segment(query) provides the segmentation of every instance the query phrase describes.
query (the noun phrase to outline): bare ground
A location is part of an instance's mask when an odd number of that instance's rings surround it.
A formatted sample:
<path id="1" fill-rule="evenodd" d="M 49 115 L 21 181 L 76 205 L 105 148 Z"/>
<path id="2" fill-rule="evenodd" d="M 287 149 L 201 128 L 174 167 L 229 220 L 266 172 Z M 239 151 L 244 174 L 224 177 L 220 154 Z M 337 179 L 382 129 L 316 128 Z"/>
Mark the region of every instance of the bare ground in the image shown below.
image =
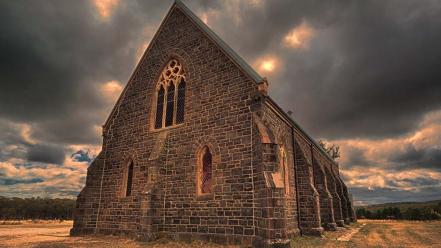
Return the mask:
<path id="1" fill-rule="evenodd" d="M 356 224 L 352 224 L 350 227 L 341 229 L 335 232 L 326 232 L 323 237 L 319 238 L 315 237 L 299 237 L 294 239 L 291 243 L 292 247 L 441 247 L 441 222 L 395 221 L 370 221 L 362 220 Z M 157 248 L 161 247 L 178 248 L 196 247 L 203 248 L 218 248 L 222 246 L 200 242 L 190 243 L 179 243 L 166 240 L 159 240 L 154 242 L 146 243 L 135 241 L 125 237 L 109 236 L 100 236 L 70 237 L 68 234 L 73 222 L 53 222 L 39 223 L 25 222 L 20 224 L 14 223 L 0 223 L 0 247 L 27 247 L 46 248 L 89 247 L 96 248 L 100 247 L 111 248 L 117 247 L 138 248 Z M 358 232 L 353 231 L 359 228 Z"/>

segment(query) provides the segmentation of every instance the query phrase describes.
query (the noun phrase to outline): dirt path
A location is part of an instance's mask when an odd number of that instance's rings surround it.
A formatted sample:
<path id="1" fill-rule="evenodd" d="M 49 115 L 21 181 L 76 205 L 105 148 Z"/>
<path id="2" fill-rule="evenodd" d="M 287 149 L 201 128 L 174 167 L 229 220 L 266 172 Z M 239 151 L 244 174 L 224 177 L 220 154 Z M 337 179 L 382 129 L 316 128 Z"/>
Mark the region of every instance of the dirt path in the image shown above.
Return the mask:
<path id="1" fill-rule="evenodd" d="M 366 225 L 364 222 L 361 226 L 357 227 L 355 227 L 345 234 L 338 238 L 336 239 L 339 241 L 349 241 L 355 234 L 359 232 L 360 229 Z"/>

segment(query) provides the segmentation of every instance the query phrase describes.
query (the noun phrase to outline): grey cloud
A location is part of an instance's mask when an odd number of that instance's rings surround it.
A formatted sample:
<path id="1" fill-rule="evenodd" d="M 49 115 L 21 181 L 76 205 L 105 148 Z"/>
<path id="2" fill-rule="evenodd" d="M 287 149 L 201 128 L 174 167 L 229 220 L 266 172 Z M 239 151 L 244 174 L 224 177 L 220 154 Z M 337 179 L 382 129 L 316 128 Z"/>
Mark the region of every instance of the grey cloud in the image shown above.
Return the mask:
<path id="1" fill-rule="evenodd" d="M 271 95 L 287 110 L 293 110 L 295 119 L 315 136 L 331 138 L 363 137 L 380 138 L 400 135 L 415 129 L 422 116 L 428 111 L 441 108 L 441 74 L 437 68 L 441 60 L 441 33 L 437 31 L 441 25 L 441 3 L 437 1 L 390 1 L 386 3 L 375 1 L 347 2 L 342 1 L 264 1 L 264 7 L 256 10 L 245 7 L 241 23 L 237 24 L 232 21 L 231 14 L 223 12 L 218 23 L 213 24 L 215 30 L 222 34 L 229 43 L 251 61 L 261 55 L 272 54 L 282 58 L 282 67 L 277 75 L 269 75 Z M 317 31 L 308 51 L 302 51 L 283 48 L 281 42 L 285 34 L 303 21 L 310 23 Z"/>
<path id="2" fill-rule="evenodd" d="M 2 87 L 0 94 L 0 116 L 18 122 L 32 122 L 36 128 L 35 135 L 44 142 L 75 143 L 99 143 L 99 135 L 93 132 L 93 125 L 102 125 L 107 114 L 104 110 L 109 108 L 97 88 L 97 84 L 116 79 L 125 83 L 135 65 L 135 54 L 143 38 L 143 29 L 148 25 L 158 25 L 160 20 L 159 15 L 165 13 L 167 2 L 158 5 L 159 1 L 123 3 L 116 10 L 111 20 L 102 22 L 96 18 L 95 8 L 90 1 L 38 1 L 30 2 L 25 5 L 19 1 L 0 2 L 0 20 L 2 24 L 0 35 L 0 83 Z"/>
<path id="3" fill-rule="evenodd" d="M 0 178 L 0 185 L 7 185 L 24 184 L 30 184 L 44 182 L 44 180 L 40 178 L 25 179 L 9 178 Z"/>
<path id="4" fill-rule="evenodd" d="M 437 148 L 424 148 L 418 149 L 412 145 L 408 145 L 404 151 L 397 152 L 390 155 L 389 160 L 395 164 L 399 169 L 416 168 L 425 168 L 437 170 L 441 170 L 441 149 Z"/>
<path id="5" fill-rule="evenodd" d="M 274 90 L 274 94 L 280 99 L 286 108 L 292 108 L 296 118 L 316 135 L 330 137 L 362 137 L 377 138 L 401 135 L 416 128 L 422 116 L 427 112 L 441 107 L 441 73 L 436 68 L 441 60 L 441 49 L 438 45 L 441 41 L 441 33 L 437 31 L 441 25 L 441 21 L 438 17 L 441 13 L 440 4 L 428 1 L 414 2 L 401 1 L 397 2 L 391 1 L 386 4 L 373 1 L 355 2 L 334 14 L 338 15 L 332 23 L 325 24 L 326 28 L 318 29 L 318 35 L 311 45 L 310 51 L 296 54 L 290 52 L 285 56 L 287 71 L 284 75 L 280 75 L 276 80 L 282 82 L 281 87 Z"/>
<path id="6" fill-rule="evenodd" d="M 220 15 L 209 21 L 210 26 L 250 63 L 261 56 L 271 54 L 280 57 L 283 63 L 277 74 L 269 75 L 271 96 L 285 109 L 293 111 L 293 116 L 312 136 L 333 139 L 364 137 L 380 139 L 404 134 L 417 128 L 422 116 L 429 111 L 441 108 L 441 74 L 439 68 L 441 60 L 441 18 L 441 3 L 437 1 L 424 1 L 398 0 L 385 2 L 373 1 L 262 1 L 262 7 L 250 7 L 246 1 L 236 3 L 238 9 L 229 9 L 223 1 L 184 1 L 195 11 L 217 10 Z M 20 1 L 0 1 L 0 118 L 6 122 L 0 121 L 0 161 L 15 157 L 58 163 L 64 159 L 65 147 L 71 144 L 99 144 L 101 140 L 94 127 L 102 125 L 111 107 L 98 89 L 98 84 L 115 79 L 125 84 L 135 66 L 136 51 L 144 40 L 145 27 L 157 28 L 172 1 L 121 1 L 108 21 L 99 21 L 92 1 L 38 0 L 24 4 Z M 280 45 L 284 35 L 304 20 L 316 29 L 316 35 L 311 42 L 309 50 L 291 50 Z M 412 166 L 437 169 L 438 151 L 428 150 L 391 158 L 392 162 L 404 165 L 396 169 L 405 169 Z M 39 145 L 28 144 L 10 122 L 31 124 L 32 137 L 38 141 Z M 349 151 L 348 167 L 373 165 L 360 150 Z M 17 145 L 17 150 L 3 152 L 6 145 Z M 235 11 L 239 11 L 240 22 L 234 22 Z M 74 195 L 69 189 L 58 189 L 68 195 Z M 369 191 L 360 191 L 361 195 L 371 196 Z M 384 192 L 389 197 L 395 199 L 392 192 Z M 434 192 L 422 194 L 428 198 Z"/>
<path id="7" fill-rule="evenodd" d="M 366 166 L 373 165 L 374 161 L 369 160 L 364 153 L 365 152 L 361 149 L 354 147 L 348 145 L 342 148 L 345 149 L 346 162 L 341 166 L 344 168 L 349 168 L 359 166 Z"/>
<path id="8" fill-rule="evenodd" d="M 34 145 L 30 146 L 28 151 L 27 156 L 28 161 L 37 162 L 48 163 L 57 164 L 61 164 L 64 162 L 65 156 L 65 151 L 66 150 L 61 147 L 55 145 L 41 144 L 36 144 L 38 145 Z"/>
<path id="9" fill-rule="evenodd" d="M 354 2 L 336 1 L 263 1 L 261 7 L 251 7 L 245 3 L 238 3 L 240 22 L 236 23 L 231 12 L 220 2 L 187 1 L 193 10 L 218 10 L 221 14 L 209 25 L 250 61 L 269 52 L 283 58 L 283 69 L 278 75 L 270 75 L 271 93 L 285 109 L 294 111 L 294 118 L 316 137 L 339 138 L 359 136 L 370 137 L 382 137 L 402 134 L 414 128 L 423 114 L 430 110 L 441 107 L 441 76 L 437 69 L 441 58 L 441 33 L 437 31 L 441 21 L 438 17 L 441 12 L 441 4 L 437 1 L 391 1 L 384 3 L 373 1 Z M 171 2 L 163 1 L 137 1 L 121 3 L 109 21 L 101 22 L 96 19 L 95 9 L 89 1 L 38 1 L 30 3 L 24 7 L 17 1 L 1 2 L 2 31 L 0 37 L 0 47 L 2 51 L 0 81 L 3 86 L 0 104 L 0 115 L 19 121 L 35 122 L 36 134 L 42 141 L 72 143 L 99 143 L 99 136 L 93 132 L 93 126 L 102 124 L 106 116 L 104 102 L 94 86 L 98 83 L 113 79 L 125 83 L 135 65 L 135 54 L 146 26 L 157 27 Z M 318 32 L 308 51 L 296 51 L 283 48 L 280 43 L 286 33 L 303 21 L 310 23 Z"/>
<path id="10" fill-rule="evenodd" d="M 395 189 L 385 188 L 377 188 L 370 190 L 366 188 L 358 187 L 354 187 L 349 189 L 353 195 L 355 201 L 360 201 L 367 202 L 370 204 L 374 204 L 392 202 L 414 201 L 419 202 L 417 201 L 439 200 L 441 197 L 441 187 L 437 186 L 430 187 L 425 187 L 418 191 L 408 191 Z"/>

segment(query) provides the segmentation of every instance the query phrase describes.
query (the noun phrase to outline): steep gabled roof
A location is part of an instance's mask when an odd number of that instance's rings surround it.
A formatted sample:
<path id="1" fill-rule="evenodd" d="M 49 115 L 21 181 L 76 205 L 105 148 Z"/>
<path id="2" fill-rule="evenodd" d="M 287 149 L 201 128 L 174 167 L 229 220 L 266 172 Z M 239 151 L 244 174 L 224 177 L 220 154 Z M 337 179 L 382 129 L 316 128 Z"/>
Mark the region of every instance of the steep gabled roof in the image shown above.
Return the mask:
<path id="1" fill-rule="evenodd" d="M 118 99 L 108 118 L 103 126 L 105 131 L 108 128 L 113 115 L 116 114 L 135 73 L 138 70 L 139 66 L 146 55 L 162 29 L 163 25 L 170 15 L 170 14 L 176 7 L 180 10 L 198 27 L 202 30 L 205 35 L 217 45 L 224 54 L 228 57 L 247 75 L 256 83 L 260 83 L 263 79 L 256 71 L 216 34 L 199 18 L 180 0 L 175 0 L 154 36 L 135 69 L 127 84 Z M 279 107 L 271 97 L 267 96 L 267 103 L 271 104 L 274 108 L 274 110 L 281 114 L 292 126 L 308 140 L 327 158 L 336 165 L 336 162 L 316 143 L 314 139 L 309 136 L 296 122 Z"/>
<path id="2" fill-rule="evenodd" d="M 161 30 L 163 25 L 170 15 L 170 14 L 176 7 L 180 10 L 198 27 L 202 30 L 204 34 L 218 46 L 222 52 L 234 62 L 238 67 L 240 69 L 256 83 L 260 83 L 263 79 L 257 72 L 215 33 L 199 18 L 180 0 L 175 0 L 161 24 L 143 55 L 138 63 L 123 91 L 119 97 L 115 105 L 103 126 L 105 130 L 109 125 L 113 115 L 116 113 L 126 92 L 129 85 L 132 80 L 135 73 L 138 69 L 142 61 L 150 49 L 152 44 L 153 44 Z"/>
<path id="3" fill-rule="evenodd" d="M 174 4 L 178 7 L 200 28 L 208 35 L 210 39 L 214 41 L 226 54 L 228 56 L 247 74 L 257 83 L 261 82 L 263 78 L 259 74 L 240 56 L 226 43 L 216 34 L 199 18 L 180 0 L 175 0 Z"/>
<path id="4" fill-rule="evenodd" d="M 308 141 L 320 152 L 333 164 L 337 166 L 338 166 L 338 163 L 333 159 L 330 156 L 310 135 L 301 128 L 299 124 L 280 107 L 271 97 L 267 96 L 263 99 L 265 99 L 265 103 L 271 106 L 271 110 L 272 110 L 279 114 L 282 119 L 286 121 L 291 125 L 293 126 L 294 130 L 295 130 L 299 133 Z"/>

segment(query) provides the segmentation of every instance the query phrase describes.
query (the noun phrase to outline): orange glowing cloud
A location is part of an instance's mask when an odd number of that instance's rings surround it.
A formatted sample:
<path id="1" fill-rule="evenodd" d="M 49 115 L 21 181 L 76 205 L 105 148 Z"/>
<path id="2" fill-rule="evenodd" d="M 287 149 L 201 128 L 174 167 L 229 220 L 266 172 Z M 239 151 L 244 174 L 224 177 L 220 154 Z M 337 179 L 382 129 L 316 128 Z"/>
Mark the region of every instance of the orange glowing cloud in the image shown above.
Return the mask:
<path id="1" fill-rule="evenodd" d="M 310 41 L 313 37 L 315 33 L 315 30 L 309 25 L 306 22 L 302 22 L 302 23 L 293 29 L 287 34 L 285 36 L 283 40 L 284 45 L 291 48 L 300 49 L 308 49 Z"/>
<path id="2" fill-rule="evenodd" d="M 116 6 L 118 5 L 119 1 L 120 0 L 94 0 L 92 1 L 96 8 L 101 18 L 105 20 L 109 18 Z"/>
<path id="3" fill-rule="evenodd" d="M 152 38 L 154 34 L 156 27 L 152 26 L 153 25 L 149 25 L 144 28 L 140 39 L 141 39 L 140 43 L 137 48 L 136 50 L 135 61 L 136 62 L 140 61 Z"/>
<path id="4" fill-rule="evenodd" d="M 101 91 L 106 99 L 106 100 L 111 101 L 115 101 L 118 97 L 122 91 L 123 88 L 122 87 L 118 81 L 113 80 L 105 83 L 101 85 Z"/>
<path id="5" fill-rule="evenodd" d="M 20 132 L 23 139 L 27 142 L 31 144 L 36 144 L 37 142 L 31 136 L 31 129 L 30 125 L 26 124 L 21 124 L 19 125 L 21 128 L 21 132 Z"/>
<path id="6" fill-rule="evenodd" d="M 270 74 L 276 71 L 280 68 L 280 63 L 278 58 L 274 56 L 264 56 L 266 57 L 259 58 L 254 64 L 260 73 L 265 74 L 271 73 Z"/>
<path id="7" fill-rule="evenodd" d="M 439 172 L 422 169 L 416 169 L 401 171 L 395 171 L 376 167 L 368 168 L 358 168 L 360 167 L 347 170 L 341 170 L 341 174 L 348 178 L 347 184 L 351 187 L 363 187 L 372 190 L 376 188 L 388 188 L 407 191 L 417 191 L 426 186 L 416 185 L 411 181 L 418 178 L 429 179 L 435 181 L 441 181 L 441 173 Z M 431 187 L 436 186 L 441 186 L 441 182 L 437 185 L 430 185 Z M 393 181 L 393 184 L 388 183 Z"/>
<path id="8" fill-rule="evenodd" d="M 417 168 L 418 165 L 424 166 L 424 164 L 415 164 L 415 167 L 400 167 L 402 162 L 391 160 L 391 156 L 395 154 L 403 154 L 411 147 L 416 150 L 435 149 L 441 149 L 441 111 L 434 111 L 426 115 L 423 119 L 418 129 L 406 135 L 393 138 L 389 138 L 380 140 L 364 139 L 352 139 L 327 141 L 340 146 L 341 150 L 341 158 L 339 162 L 341 165 L 341 173 L 347 178 L 349 187 L 362 187 L 370 189 L 381 188 L 388 188 L 409 191 L 418 191 L 425 187 L 431 187 L 436 186 L 441 187 L 441 183 L 437 185 L 430 184 L 428 186 L 415 184 L 414 179 L 423 178 L 434 182 L 441 181 L 441 172 L 425 168 Z M 360 152 L 356 155 L 357 159 L 363 160 L 361 164 L 351 164 L 351 153 L 355 150 Z M 420 161 L 415 161 L 415 163 L 425 163 Z"/>

